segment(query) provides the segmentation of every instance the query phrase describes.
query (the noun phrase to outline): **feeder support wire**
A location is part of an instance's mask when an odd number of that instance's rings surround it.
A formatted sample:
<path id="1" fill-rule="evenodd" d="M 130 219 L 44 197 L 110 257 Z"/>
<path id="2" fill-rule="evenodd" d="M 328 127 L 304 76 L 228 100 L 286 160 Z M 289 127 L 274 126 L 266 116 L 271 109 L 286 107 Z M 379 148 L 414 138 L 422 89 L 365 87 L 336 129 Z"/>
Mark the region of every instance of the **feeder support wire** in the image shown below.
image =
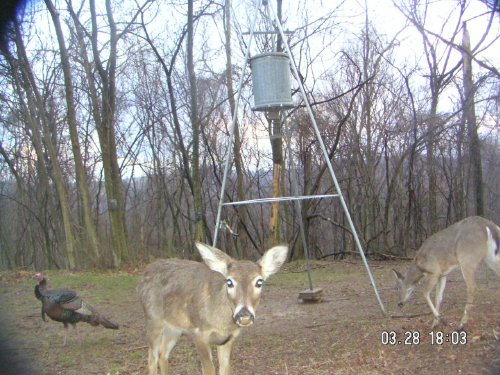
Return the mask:
<path id="1" fill-rule="evenodd" d="M 338 198 L 339 194 L 325 194 L 321 195 L 301 196 L 276 197 L 264 198 L 260 198 L 242 201 L 233 201 L 222 203 L 223 206 L 235 206 L 240 205 L 261 204 L 266 203 L 296 201 L 313 199 L 334 198 Z"/>

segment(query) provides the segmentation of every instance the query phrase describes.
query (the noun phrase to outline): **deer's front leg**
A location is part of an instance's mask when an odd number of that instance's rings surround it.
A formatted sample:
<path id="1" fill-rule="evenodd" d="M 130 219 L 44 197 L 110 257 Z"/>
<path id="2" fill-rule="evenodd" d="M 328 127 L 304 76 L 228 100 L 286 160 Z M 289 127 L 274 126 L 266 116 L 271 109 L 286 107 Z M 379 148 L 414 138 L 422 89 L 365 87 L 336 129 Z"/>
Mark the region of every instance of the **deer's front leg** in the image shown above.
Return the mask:
<path id="1" fill-rule="evenodd" d="M 219 364 L 219 369 L 220 375 L 230 375 L 232 374 L 230 362 L 230 358 L 233 344 L 235 340 L 233 337 L 228 342 L 223 345 L 217 347 L 218 360 Z"/>
<path id="2" fill-rule="evenodd" d="M 216 375 L 215 368 L 213 364 L 211 350 L 209 345 L 207 341 L 201 337 L 196 337 L 194 340 L 202 366 L 203 375 Z"/>
<path id="3" fill-rule="evenodd" d="M 432 325 L 433 330 L 441 321 L 439 312 L 434 305 L 430 297 L 430 294 L 432 290 L 436 285 L 438 283 L 439 277 L 437 274 L 425 274 L 426 281 L 426 285 L 423 292 L 424 299 L 425 299 L 428 305 L 431 310 L 434 317 Z M 436 300 L 438 297 L 436 295 Z"/>
<path id="4" fill-rule="evenodd" d="M 163 332 L 160 350 L 159 360 L 158 360 L 161 372 L 161 375 L 169 375 L 169 364 L 168 362 L 171 350 L 173 349 L 181 335 L 180 331 L 175 330 L 167 327 L 165 327 Z"/>
<path id="5" fill-rule="evenodd" d="M 161 325 L 154 324 L 154 322 L 150 320 L 146 320 L 146 329 L 148 340 L 149 345 L 148 354 L 148 361 L 149 375 L 158 375 L 158 366 L 161 347 L 162 335 L 162 329 Z"/>
<path id="6" fill-rule="evenodd" d="M 439 314 L 441 304 L 443 299 L 444 291 L 444 290 L 446 286 L 446 280 L 447 282 L 446 276 L 442 276 L 439 280 L 436 286 L 435 297 L 435 307 Z"/>

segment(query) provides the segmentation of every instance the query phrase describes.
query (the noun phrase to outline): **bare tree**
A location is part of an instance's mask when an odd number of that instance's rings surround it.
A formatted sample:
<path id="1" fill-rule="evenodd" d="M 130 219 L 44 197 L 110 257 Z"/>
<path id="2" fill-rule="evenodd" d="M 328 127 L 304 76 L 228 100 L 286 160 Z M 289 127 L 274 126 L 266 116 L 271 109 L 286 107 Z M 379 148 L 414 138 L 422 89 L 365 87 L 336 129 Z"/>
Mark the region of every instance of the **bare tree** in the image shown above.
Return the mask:
<path id="1" fill-rule="evenodd" d="M 90 195 L 84 164 L 82 158 L 78 133 L 74 94 L 73 81 L 68 53 L 62 29 L 59 18 L 59 14 L 56 10 L 51 0 L 44 0 L 52 18 L 56 33 L 59 46 L 59 52 L 64 78 L 64 82 L 67 112 L 67 119 L 73 155 L 78 193 L 83 221 L 82 225 L 83 229 L 83 235 L 86 240 L 86 247 L 90 250 L 94 260 L 94 264 L 101 261 L 97 233 L 92 218 L 92 213 Z"/>
<path id="2" fill-rule="evenodd" d="M 228 99 L 231 114 L 235 114 L 235 94 L 233 86 L 233 75 L 231 37 L 231 31 L 232 27 L 231 20 L 231 0 L 226 0 L 224 8 L 224 26 L 225 48 L 226 59 L 225 80 Z M 245 186 L 244 188 L 245 181 L 242 154 L 242 143 L 240 131 L 240 126 L 238 120 L 236 119 L 234 134 L 233 153 L 236 172 L 236 182 L 237 196 L 239 201 L 246 201 Z M 248 228 L 248 208 L 244 205 L 237 208 L 237 215 L 238 219 L 235 230 L 240 235 L 236 243 L 236 251 L 238 255 L 243 255 L 244 258 L 249 258 L 250 234 Z"/>
<path id="3" fill-rule="evenodd" d="M 90 30 L 86 29 L 85 22 L 81 21 L 70 0 L 68 0 L 67 5 L 76 29 L 82 62 L 86 73 L 93 118 L 97 130 L 104 172 L 107 203 L 110 226 L 112 262 L 113 266 L 118 267 L 121 263 L 123 257 L 127 255 L 127 237 L 125 221 L 125 211 L 121 171 L 117 160 L 116 131 L 115 127 L 117 104 L 116 88 L 117 70 L 117 48 L 119 40 L 126 34 L 140 12 L 140 8 L 119 34 L 114 18 L 111 0 L 105 0 L 105 15 L 109 32 L 109 38 L 106 42 L 107 48 L 103 50 L 99 40 L 101 26 L 98 22 L 95 0 L 89 0 L 90 24 Z M 90 52 L 87 50 L 90 43 Z M 104 56 L 107 50 L 108 55 Z"/>
<path id="4" fill-rule="evenodd" d="M 270 141 L 271 143 L 273 167 L 273 188 L 272 197 L 279 197 L 283 192 L 283 175 L 284 162 L 283 155 L 283 128 L 281 111 L 268 112 L 268 121 Z M 269 223 L 270 233 L 269 246 L 275 245 L 281 242 L 281 231 L 280 206 L 279 202 L 273 202 L 271 208 L 271 214 Z M 282 12 L 283 2 L 282 0 L 278 0 L 276 12 L 279 22 L 282 22 Z M 283 51 L 281 35 L 277 33 L 276 48 L 276 52 L 281 52 Z"/>
<path id="5" fill-rule="evenodd" d="M 476 120 L 475 106 L 474 102 L 475 94 L 475 90 L 472 72 L 472 60 L 470 57 L 472 53 L 470 46 L 470 38 L 465 21 L 463 24 L 463 37 L 462 46 L 463 52 L 462 56 L 463 62 L 463 88 L 464 92 L 463 115 L 467 129 L 469 153 L 472 179 L 472 189 L 474 205 L 474 214 L 482 216 L 484 213 L 484 198 L 482 170 L 481 151 Z"/>
<path id="6" fill-rule="evenodd" d="M 461 64 L 457 63 L 454 64 L 451 58 L 453 48 L 449 47 L 445 48 L 444 52 L 440 54 L 438 46 L 439 40 L 426 32 L 426 25 L 430 4 L 428 1 L 420 4 L 411 0 L 406 2 L 401 1 L 395 5 L 421 35 L 428 71 L 427 77 L 430 96 L 430 102 L 428 112 L 422 115 L 421 120 L 425 124 L 427 133 L 426 146 L 427 155 L 428 203 L 428 219 L 430 232 L 432 233 L 438 230 L 438 187 L 435 156 L 435 146 L 437 133 L 443 125 L 440 121 L 438 114 L 438 106 L 441 94 L 450 83 L 459 68 Z M 451 27 L 453 37 L 457 36 L 464 10 L 464 4 L 461 3 L 458 20 L 455 26 L 448 24 L 451 18 L 443 24 L 441 32 L 447 27 Z"/>
<path id="7" fill-rule="evenodd" d="M 190 116 L 192 131 L 192 175 L 193 193 L 195 217 L 195 240 L 205 242 L 205 230 L 203 219 L 203 205 L 201 191 L 200 168 L 200 128 L 201 124 L 198 111 L 196 79 L 193 56 L 194 40 L 194 27 L 193 0 L 188 0 L 187 42 L 187 67 L 189 79 L 190 107 Z"/>

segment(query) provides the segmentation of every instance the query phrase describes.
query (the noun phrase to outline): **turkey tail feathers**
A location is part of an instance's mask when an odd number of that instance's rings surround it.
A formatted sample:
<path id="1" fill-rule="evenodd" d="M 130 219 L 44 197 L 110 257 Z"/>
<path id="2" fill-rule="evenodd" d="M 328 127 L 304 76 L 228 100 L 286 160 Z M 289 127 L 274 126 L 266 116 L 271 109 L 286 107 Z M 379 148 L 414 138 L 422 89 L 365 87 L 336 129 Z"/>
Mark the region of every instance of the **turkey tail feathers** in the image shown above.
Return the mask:
<path id="1" fill-rule="evenodd" d="M 97 321 L 104 327 L 108 329 L 115 329 L 115 330 L 119 329 L 119 325 L 115 323 L 114 323 L 102 316 L 98 316 L 98 317 Z"/>
<path id="2" fill-rule="evenodd" d="M 99 313 L 98 313 L 94 307 L 87 303 L 82 301 L 82 306 L 77 312 L 82 316 L 82 320 L 94 326 L 101 325 L 106 328 L 111 329 L 119 329 L 119 325 L 110 321 Z"/>
<path id="3" fill-rule="evenodd" d="M 119 325 L 115 323 L 112 322 L 106 318 L 97 313 L 90 315 L 80 315 L 80 321 L 82 321 L 94 326 L 102 325 L 104 327 L 108 329 L 119 329 Z"/>

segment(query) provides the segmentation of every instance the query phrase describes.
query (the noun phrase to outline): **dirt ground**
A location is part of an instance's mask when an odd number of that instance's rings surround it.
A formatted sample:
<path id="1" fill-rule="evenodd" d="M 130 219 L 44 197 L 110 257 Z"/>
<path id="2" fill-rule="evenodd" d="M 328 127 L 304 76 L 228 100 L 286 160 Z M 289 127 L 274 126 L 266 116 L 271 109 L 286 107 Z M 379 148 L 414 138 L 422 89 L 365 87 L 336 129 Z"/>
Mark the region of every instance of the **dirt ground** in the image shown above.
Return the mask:
<path id="1" fill-rule="evenodd" d="M 298 301 L 298 293 L 308 287 L 303 264 L 288 264 L 281 273 L 271 277 L 265 285 L 255 324 L 242 332 L 235 345 L 232 356 L 234 375 L 310 374 L 500 374 L 500 342 L 495 339 L 492 330 L 500 328 L 500 278 L 484 267 L 477 274 L 478 288 L 475 305 L 464 337 L 454 333 L 462 313 L 465 299 L 465 285 L 458 270 L 450 275 L 442 309 L 447 325 L 434 330 L 434 338 L 443 333 L 443 344 L 432 343 L 430 334 L 431 316 L 418 288 L 408 306 L 401 310 L 396 305 L 395 280 L 390 268 L 404 270 L 408 264 L 403 262 L 369 262 L 389 316 L 382 315 L 362 262 L 337 261 L 313 263 L 313 287 L 323 288 L 323 301 L 315 304 L 306 304 Z M 143 314 L 134 289 L 143 269 L 131 269 L 118 272 L 90 273 L 46 272 L 52 287 L 67 287 L 75 290 L 108 317 L 120 324 L 120 331 L 115 331 L 79 324 L 83 342 L 79 343 L 71 329 L 67 346 L 63 348 L 63 326 L 59 323 L 41 321 L 40 304 L 33 295 L 34 281 L 30 279 L 31 272 L 0 273 L 0 315 L 1 319 L 0 374 L 143 374 L 147 373 L 147 348 L 145 343 Z M 181 338 L 171 355 L 172 375 L 202 374 L 194 346 L 187 338 Z M 395 339 L 395 344 L 385 343 Z"/>

